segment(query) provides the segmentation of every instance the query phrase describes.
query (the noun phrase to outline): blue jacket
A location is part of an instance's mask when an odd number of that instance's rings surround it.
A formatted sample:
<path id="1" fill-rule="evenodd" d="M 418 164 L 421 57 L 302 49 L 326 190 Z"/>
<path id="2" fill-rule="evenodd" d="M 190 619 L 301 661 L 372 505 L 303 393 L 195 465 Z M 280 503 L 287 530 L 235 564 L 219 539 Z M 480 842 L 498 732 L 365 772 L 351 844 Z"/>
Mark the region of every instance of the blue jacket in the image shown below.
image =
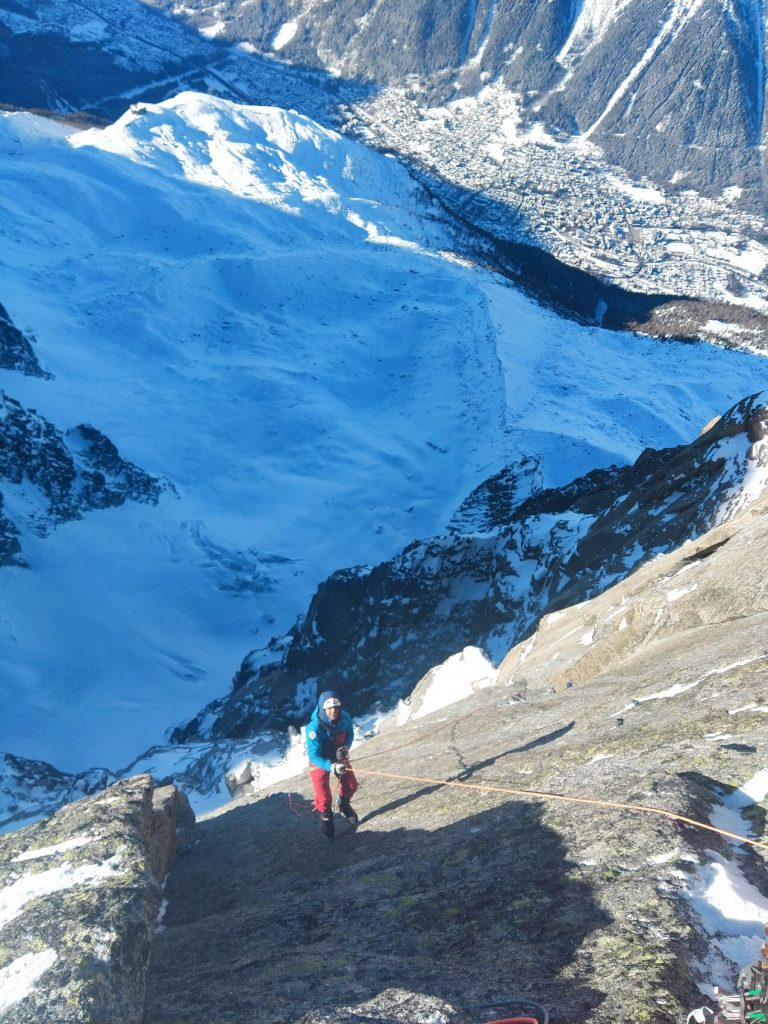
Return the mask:
<path id="1" fill-rule="evenodd" d="M 330 772 L 335 756 L 335 752 L 339 746 L 351 747 L 354 736 L 353 723 L 350 715 L 343 709 L 335 726 L 327 717 L 322 707 L 324 701 L 330 696 L 337 696 L 332 692 L 324 692 L 321 696 L 306 728 L 306 747 L 310 764 Z"/>

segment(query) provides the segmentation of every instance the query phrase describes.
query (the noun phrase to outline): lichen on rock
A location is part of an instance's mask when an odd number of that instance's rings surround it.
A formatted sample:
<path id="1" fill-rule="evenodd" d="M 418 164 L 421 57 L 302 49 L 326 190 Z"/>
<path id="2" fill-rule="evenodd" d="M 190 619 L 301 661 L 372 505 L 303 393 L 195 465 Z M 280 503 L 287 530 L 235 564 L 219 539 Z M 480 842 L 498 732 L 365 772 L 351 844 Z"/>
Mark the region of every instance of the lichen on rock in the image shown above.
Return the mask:
<path id="1" fill-rule="evenodd" d="M 184 795 L 170 786 L 156 793 L 152 779 L 145 775 L 120 781 L 101 793 L 64 806 L 53 817 L 0 838 L 0 976 L 6 984 L 0 997 L 0 1021 L 15 1024 L 69 1024 L 84 1022 L 138 1024 L 142 1020 L 146 971 L 161 895 L 161 884 L 173 857 L 177 822 L 189 827 L 191 811 Z"/>

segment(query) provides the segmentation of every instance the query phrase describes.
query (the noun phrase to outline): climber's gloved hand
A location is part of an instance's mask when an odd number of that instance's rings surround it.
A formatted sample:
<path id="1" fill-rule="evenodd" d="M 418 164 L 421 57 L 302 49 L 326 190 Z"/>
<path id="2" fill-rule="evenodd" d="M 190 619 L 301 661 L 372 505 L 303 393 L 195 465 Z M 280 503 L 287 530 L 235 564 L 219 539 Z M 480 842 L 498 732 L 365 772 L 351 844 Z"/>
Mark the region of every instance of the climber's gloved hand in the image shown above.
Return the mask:
<path id="1" fill-rule="evenodd" d="M 349 757 L 349 751 L 348 747 L 344 746 L 340 746 L 336 752 L 336 758 L 337 762 L 346 762 Z"/>
<path id="2" fill-rule="evenodd" d="M 337 762 L 332 764 L 331 769 L 332 773 L 338 777 L 341 778 L 346 770 L 346 764 Z"/>

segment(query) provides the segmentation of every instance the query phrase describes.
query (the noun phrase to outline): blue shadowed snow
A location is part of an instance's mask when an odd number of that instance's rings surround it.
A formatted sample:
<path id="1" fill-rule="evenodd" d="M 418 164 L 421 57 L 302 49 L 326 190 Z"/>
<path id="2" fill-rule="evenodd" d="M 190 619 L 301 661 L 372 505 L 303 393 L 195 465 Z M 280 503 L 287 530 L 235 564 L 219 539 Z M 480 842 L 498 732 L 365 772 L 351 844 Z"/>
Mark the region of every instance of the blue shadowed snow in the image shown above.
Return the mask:
<path id="1" fill-rule="evenodd" d="M 707 421 L 745 395 L 768 386 L 768 362 L 756 356 L 702 346 L 665 344 L 576 325 L 550 314 L 499 279 L 446 256 L 450 241 L 425 199 L 397 163 L 283 110 L 241 107 L 212 97 L 185 94 L 106 128 L 73 134 L 28 115 L 0 115 L 0 230 L 3 236 L 3 301 L 18 327 L 37 337 L 36 353 L 53 381 L 0 370 L 0 387 L 63 430 L 87 422 L 107 434 L 125 458 L 173 483 L 157 506 L 126 504 L 59 527 L 44 538 L 32 534 L 24 517 L 34 490 L 3 485 L 7 513 L 23 528 L 22 543 L 30 568 L 1 570 L 0 748 L 75 772 L 94 765 L 120 769 L 214 697 L 225 694 L 244 654 L 287 631 L 321 580 L 338 567 L 382 561 L 414 538 L 439 532 L 473 486 L 523 454 L 542 454 L 545 485 L 557 485 L 597 465 L 633 460 L 643 449 L 690 441 Z"/>

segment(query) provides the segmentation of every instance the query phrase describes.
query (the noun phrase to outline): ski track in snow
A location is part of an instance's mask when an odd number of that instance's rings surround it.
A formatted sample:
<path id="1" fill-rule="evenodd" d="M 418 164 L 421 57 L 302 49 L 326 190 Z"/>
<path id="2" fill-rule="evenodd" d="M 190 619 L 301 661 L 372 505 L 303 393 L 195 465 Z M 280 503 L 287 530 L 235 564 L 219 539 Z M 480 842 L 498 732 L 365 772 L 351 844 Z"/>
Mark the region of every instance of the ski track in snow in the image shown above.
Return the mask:
<path id="1" fill-rule="evenodd" d="M 174 483 L 157 507 L 135 504 L 90 514 L 41 538 L 25 532 L 22 544 L 31 569 L 2 571 L 0 686 L 8 710 L 0 725 L 0 748 L 75 772 L 98 764 L 118 770 L 214 697 L 224 695 L 243 656 L 289 628 L 323 577 L 342 566 L 383 561 L 414 538 L 439 532 L 471 488 L 522 453 L 543 455 L 545 486 L 557 486 L 592 468 L 633 460 L 642 449 L 689 441 L 714 414 L 768 383 L 768 362 L 748 354 L 700 346 L 673 346 L 562 321 L 493 276 L 439 255 L 446 242 L 400 165 L 292 114 L 185 94 L 106 128 L 77 134 L 27 115 L 0 116 L 0 166 L 5 304 L 18 327 L 36 336 L 38 358 L 55 376 L 50 382 L 0 370 L 0 387 L 62 429 L 88 422 L 105 432 L 126 459 Z M 24 496 L 3 485 L 9 508 Z"/>
<path id="2" fill-rule="evenodd" d="M 479 65 L 482 61 L 488 42 L 490 38 L 496 15 L 498 0 L 490 0 L 489 6 L 484 25 L 477 43 L 476 52 L 470 58 L 467 49 L 466 62 L 470 65 Z"/>
<path id="3" fill-rule="evenodd" d="M 461 44 L 458 63 L 460 66 L 466 63 L 468 57 L 471 38 L 474 31 L 477 14 L 477 0 L 468 0 L 466 7 L 466 12 L 467 24 Z"/>

